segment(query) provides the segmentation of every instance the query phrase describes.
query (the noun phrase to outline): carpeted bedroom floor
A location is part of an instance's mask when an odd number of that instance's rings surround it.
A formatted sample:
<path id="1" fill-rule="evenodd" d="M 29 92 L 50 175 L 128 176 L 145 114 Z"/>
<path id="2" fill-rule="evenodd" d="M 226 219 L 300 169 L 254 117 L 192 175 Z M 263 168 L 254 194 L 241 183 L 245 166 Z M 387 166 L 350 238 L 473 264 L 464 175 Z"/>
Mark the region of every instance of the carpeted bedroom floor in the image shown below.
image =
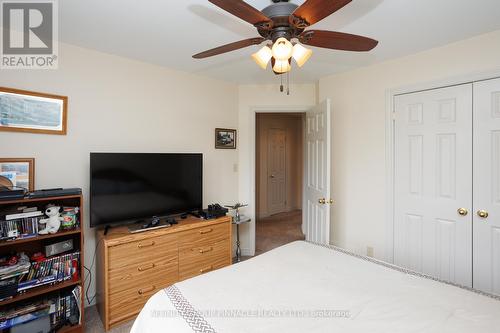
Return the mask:
<path id="1" fill-rule="evenodd" d="M 105 331 L 96 308 L 94 305 L 85 309 L 85 333 L 104 333 Z M 114 328 L 108 331 L 107 333 L 129 333 L 133 323 L 133 320 L 129 322 Z"/>
<path id="2" fill-rule="evenodd" d="M 302 210 L 294 210 L 294 211 L 276 214 L 266 218 L 258 219 L 256 225 L 256 250 L 255 255 L 258 255 L 288 243 L 298 240 L 304 240 L 305 238 L 301 230 L 302 220 Z"/>

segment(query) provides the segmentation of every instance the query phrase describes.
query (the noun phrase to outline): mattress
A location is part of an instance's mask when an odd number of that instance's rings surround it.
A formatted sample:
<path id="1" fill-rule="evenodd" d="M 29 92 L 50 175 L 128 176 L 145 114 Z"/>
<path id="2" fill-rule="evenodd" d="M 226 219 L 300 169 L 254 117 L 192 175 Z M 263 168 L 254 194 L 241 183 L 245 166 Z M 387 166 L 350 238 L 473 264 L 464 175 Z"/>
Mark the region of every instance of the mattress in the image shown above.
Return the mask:
<path id="1" fill-rule="evenodd" d="M 353 254 L 339 248 L 297 241 L 237 264 L 177 283 L 157 293 L 150 298 L 133 324 L 131 333 L 162 332 L 191 333 L 196 332 L 236 333 L 241 332 L 400 332 L 432 332 L 441 333 L 480 332 L 485 333 L 500 332 L 500 298 L 438 281 L 420 274 L 372 259 Z"/>

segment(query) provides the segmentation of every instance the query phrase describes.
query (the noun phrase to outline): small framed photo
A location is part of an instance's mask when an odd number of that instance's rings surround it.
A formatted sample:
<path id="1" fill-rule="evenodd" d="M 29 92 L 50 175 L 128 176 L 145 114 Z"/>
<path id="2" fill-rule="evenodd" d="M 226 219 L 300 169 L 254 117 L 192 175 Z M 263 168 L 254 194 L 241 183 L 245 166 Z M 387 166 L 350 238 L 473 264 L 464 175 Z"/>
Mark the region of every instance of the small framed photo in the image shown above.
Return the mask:
<path id="1" fill-rule="evenodd" d="M 215 131 L 215 148 L 218 149 L 236 149 L 237 130 L 233 129 L 228 129 L 216 128 Z"/>
<path id="2" fill-rule="evenodd" d="M 0 158 L 0 189 L 4 188 L 11 189 L 17 189 L 21 188 L 30 191 L 34 191 L 34 158 Z"/>
<path id="3" fill-rule="evenodd" d="M 53 134 L 66 135 L 67 121 L 67 97 L 27 91 L 15 89 L 0 87 L 0 131 L 6 131 L 27 132 L 34 133 Z"/>

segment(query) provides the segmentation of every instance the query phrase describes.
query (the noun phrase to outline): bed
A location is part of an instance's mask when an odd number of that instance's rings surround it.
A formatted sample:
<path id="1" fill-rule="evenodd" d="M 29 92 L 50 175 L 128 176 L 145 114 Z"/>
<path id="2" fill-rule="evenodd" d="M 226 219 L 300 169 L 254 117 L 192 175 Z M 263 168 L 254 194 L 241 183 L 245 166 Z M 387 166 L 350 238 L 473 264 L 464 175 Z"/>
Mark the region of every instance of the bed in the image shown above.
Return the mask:
<path id="1" fill-rule="evenodd" d="M 485 333 L 500 332 L 500 297 L 479 292 L 445 283 L 432 278 L 373 259 L 357 255 L 335 247 L 297 241 L 237 264 L 177 283 L 153 295 L 142 310 L 133 325 L 131 333 L 164 332 L 188 333 L 197 332 L 223 333 L 254 332 L 435 332 L 443 333 L 478 332 Z"/>

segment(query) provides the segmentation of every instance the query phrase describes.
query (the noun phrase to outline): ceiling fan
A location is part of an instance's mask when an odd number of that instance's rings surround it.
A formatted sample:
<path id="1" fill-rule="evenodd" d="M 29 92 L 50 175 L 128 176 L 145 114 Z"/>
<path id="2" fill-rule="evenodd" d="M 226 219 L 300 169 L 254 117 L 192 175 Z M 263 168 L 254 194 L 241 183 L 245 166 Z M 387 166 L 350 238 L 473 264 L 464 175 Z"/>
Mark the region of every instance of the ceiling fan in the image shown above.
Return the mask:
<path id="1" fill-rule="evenodd" d="M 291 3 L 287 0 L 272 0 L 272 4 L 260 11 L 241 0 L 207 0 L 224 10 L 255 26 L 261 37 L 250 38 L 218 47 L 193 55 L 193 58 L 198 59 L 210 57 L 261 43 L 268 40 L 274 43 L 265 46 L 260 50 L 252 55 L 253 59 L 263 68 L 267 68 L 267 64 L 271 62 L 273 71 L 277 74 L 283 74 L 291 71 L 291 58 L 295 60 L 300 67 L 311 57 L 312 51 L 304 47 L 300 43 L 316 47 L 348 51 L 371 51 L 379 42 L 366 37 L 339 32 L 320 30 L 304 30 L 309 26 L 316 23 L 342 8 L 353 0 L 306 0 L 301 6 Z"/>

